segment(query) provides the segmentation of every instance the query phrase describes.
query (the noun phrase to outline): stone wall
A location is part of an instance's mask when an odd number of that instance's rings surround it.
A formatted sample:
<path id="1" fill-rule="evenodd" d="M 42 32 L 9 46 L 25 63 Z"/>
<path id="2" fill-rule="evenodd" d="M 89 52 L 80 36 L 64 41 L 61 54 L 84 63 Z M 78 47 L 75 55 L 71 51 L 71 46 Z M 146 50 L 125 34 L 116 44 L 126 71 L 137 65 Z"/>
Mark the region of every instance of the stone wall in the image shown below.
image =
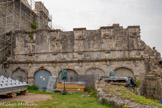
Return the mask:
<path id="1" fill-rule="evenodd" d="M 14 71 L 20 68 L 23 72 L 27 73 L 28 80 L 31 85 L 34 81 L 34 73 L 40 70 L 48 70 L 54 75 L 58 76 L 60 71 L 63 69 L 70 69 L 74 71 L 79 75 L 92 74 L 106 75 L 108 76 L 111 71 L 115 71 L 119 76 L 126 76 L 131 75 L 131 76 L 141 80 L 145 77 L 143 77 L 147 72 L 147 64 L 146 60 L 150 57 L 156 59 L 160 58 L 160 54 L 149 47 L 140 39 L 140 26 L 130 26 L 125 29 L 117 24 L 115 24 L 112 26 L 102 27 L 97 30 L 86 30 L 86 28 L 77 28 L 72 31 L 68 31 L 64 32 L 60 30 L 40 30 L 32 32 L 19 31 L 14 34 L 15 41 L 14 54 L 14 58 L 11 63 L 7 70 L 8 76 L 12 76 Z"/>
<path id="2" fill-rule="evenodd" d="M 0 31 L 0 33 L 6 32 L 10 32 L 12 30 L 25 30 L 27 31 L 32 30 L 31 25 L 31 23 L 35 20 L 36 14 L 28 7 L 24 4 L 22 2 L 21 5 L 19 0 L 14 2 L 8 1 L 8 3 L 5 1 L 4 0 L 0 6 L 1 7 L 0 10 L 0 17 L 1 17 L 0 21 L 2 24 L 1 29 L 2 27 L 3 31 Z M 21 7 L 21 12 L 20 9 L 20 5 Z"/>
<path id="3" fill-rule="evenodd" d="M 12 33 L 6 37 L 6 33 L 13 32 L 19 30 L 30 31 L 34 30 L 31 26 L 31 25 L 33 22 L 37 22 L 38 24 L 38 28 L 41 29 L 48 29 L 48 23 L 50 20 L 48 16 L 48 12 L 47 14 L 46 12 L 47 16 L 40 12 L 42 12 L 42 10 L 32 10 L 30 6 L 29 5 L 26 0 L 23 0 L 21 3 L 21 0 L 12 1 L 10 0 L 1 0 L 0 3 L 0 41 L 0 61 L 2 61 L 3 57 L 4 59 L 7 51 L 3 50 L 1 52 L 1 49 L 4 49 L 7 45 L 7 43 L 11 43 Z M 7 47 L 8 49 L 10 48 L 11 50 L 11 45 Z M 7 40 L 9 42 L 4 42 Z M 41 3 L 40 1 L 39 3 Z M 46 11 L 48 11 L 47 9 Z"/>
<path id="4" fill-rule="evenodd" d="M 48 29 L 49 28 L 50 29 L 48 25 L 48 21 L 49 22 L 53 19 L 50 18 L 48 9 L 46 8 L 42 2 L 38 1 L 36 2 L 35 3 L 35 10 L 36 12 L 39 17 L 37 17 L 37 21 L 39 24 L 38 25 L 38 29 Z"/>
<path id="5" fill-rule="evenodd" d="M 108 61 L 108 62 L 113 64 L 108 66 L 106 61 L 102 61 L 100 62 L 94 62 L 96 63 L 90 62 L 85 62 L 81 63 L 79 62 L 73 63 L 68 62 L 66 63 L 62 63 L 50 62 L 52 63 L 44 62 L 45 63 L 32 62 L 28 63 L 16 62 L 14 64 L 10 65 L 10 69 L 7 70 L 9 74 L 9 76 L 12 76 L 13 72 L 18 71 L 20 69 L 24 71 L 26 73 L 28 73 L 28 80 L 30 84 L 33 84 L 34 76 L 35 72 L 37 72 L 39 70 L 47 70 L 51 72 L 53 76 L 58 76 L 60 71 L 64 69 L 68 69 L 73 70 L 79 75 L 86 75 L 88 73 L 92 73 L 92 75 L 94 71 L 90 69 L 100 70 L 98 74 L 105 75 L 107 75 L 108 76 L 111 71 L 113 71 L 118 68 L 122 67 L 126 67 L 133 70 L 132 71 L 135 73 L 133 75 L 138 77 L 140 74 L 142 79 L 142 75 L 146 74 L 145 73 L 144 65 L 143 61 L 134 61 L 137 63 L 133 63 L 130 61 L 110 61 L 112 62 Z M 135 64 L 136 65 L 138 65 L 141 67 L 136 68 Z"/>
<path id="6" fill-rule="evenodd" d="M 140 40 L 140 28 L 137 26 L 134 27 L 134 29 L 131 27 L 126 28 L 128 29 L 124 29 L 119 26 L 118 25 L 118 30 L 115 29 L 116 25 L 109 27 L 102 27 L 98 30 L 87 30 L 83 28 L 79 29 L 74 29 L 74 31 L 65 32 L 57 30 L 50 31 L 46 30 L 37 31 L 32 33 L 32 39 L 29 35 L 29 33 L 20 32 L 16 33 L 16 44 L 15 55 L 20 55 L 17 57 L 25 57 L 24 54 L 36 54 L 40 56 L 42 59 L 41 55 L 43 55 L 43 57 L 45 52 L 47 56 L 48 54 L 48 59 L 59 60 L 65 59 L 69 60 L 88 59 L 95 59 L 116 58 L 150 58 L 148 57 L 156 58 L 160 58 L 160 54 L 153 50 Z M 133 32 L 135 34 L 136 32 L 136 35 L 132 37 Z"/>
<path id="7" fill-rule="evenodd" d="M 155 71 L 150 72 L 146 75 L 142 85 L 141 94 L 142 95 L 146 96 L 147 97 L 156 99 L 161 100 L 162 98 L 162 68 L 159 69 Z"/>
<path id="8" fill-rule="evenodd" d="M 31 23 L 35 21 L 36 15 L 31 9 L 22 3 L 20 5 L 20 0 L 13 1 L 9 0 L 3 0 L 1 1 L 0 2 L 0 41 L 0 61 L 5 58 L 5 55 L 7 55 L 8 49 L 11 49 L 11 45 L 8 44 L 13 40 L 12 37 L 13 36 L 11 32 L 11 31 L 13 32 L 17 30 L 24 30 L 28 31 L 32 30 L 31 25 Z M 9 36 L 6 36 L 6 32 L 7 34 Z M 20 9 L 21 6 L 21 11 Z"/>
<path id="9" fill-rule="evenodd" d="M 48 26 L 48 22 L 52 19 L 49 19 L 49 14 L 48 10 L 46 8 L 46 10 L 48 13 L 41 13 L 44 12 L 43 10 L 35 8 L 37 9 L 34 10 L 30 8 L 32 7 L 28 5 L 30 4 L 25 0 L 20 3 L 20 0 L 12 1 L 8 0 L 8 3 L 7 0 L 3 0 L 1 1 L 0 2 L 0 33 L 12 31 L 11 30 L 17 31 L 15 30 L 21 30 L 30 31 L 32 30 L 31 25 L 33 22 L 37 22 L 39 27 L 39 29 L 45 29 L 49 28 Z M 32 5 L 41 4 L 45 7 L 42 3 L 43 2 L 36 2 L 35 4 L 33 3 Z"/>

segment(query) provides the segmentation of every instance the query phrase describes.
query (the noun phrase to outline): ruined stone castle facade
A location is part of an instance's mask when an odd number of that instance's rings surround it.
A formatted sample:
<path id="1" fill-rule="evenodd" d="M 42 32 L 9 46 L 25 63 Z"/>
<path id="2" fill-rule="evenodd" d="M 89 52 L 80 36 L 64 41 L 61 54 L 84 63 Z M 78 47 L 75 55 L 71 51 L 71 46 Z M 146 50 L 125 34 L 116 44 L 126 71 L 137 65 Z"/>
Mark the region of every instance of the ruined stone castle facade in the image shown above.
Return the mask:
<path id="1" fill-rule="evenodd" d="M 144 75 L 154 67 L 150 64 L 149 60 L 151 59 L 160 60 L 160 54 L 154 49 L 152 49 L 143 42 L 140 37 L 140 26 L 129 26 L 126 28 L 124 28 L 118 24 L 113 24 L 112 26 L 108 26 L 102 27 L 97 30 L 86 30 L 86 28 L 77 28 L 72 31 L 66 31 L 66 32 L 59 30 L 40 30 L 32 32 L 32 38 L 28 32 L 23 31 L 19 31 L 15 32 L 14 37 L 15 42 L 14 51 L 14 57 L 10 65 L 6 69 L 8 76 L 11 76 L 22 81 L 25 81 L 32 85 L 34 83 L 35 73 L 40 70 L 44 70 L 49 72 L 53 75 L 58 77 L 58 81 L 60 78 L 60 71 L 64 69 L 68 70 L 69 76 L 74 76 L 73 81 L 79 81 L 78 76 L 83 75 L 97 74 L 100 76 L 108 76 L 111 71 L 115 72 L 116 76 L 123 76 L 121 77 L 129 76 L 134 77 L 140 80 L 144 79 Z"/>
<path id="2" fill-rule="evenodd" d="M 149 91 L 148 87 L 150 87 L 150 75 L 148 79 L 148 73 L 157 73 L 161 75 L 159 79 L 162 79 L 161 69 L 158 62 L 160 61 L 161 56 L 159 52 L 157 52 L 155 48 L 151 48 L 144 43 L 141 39 L 140 30 L 140 26 L 129 26 L 126 28 L 124 28 L 118 24 L 114 24 L 111 26 L 100 27 L 99 29 L 95 30 L 88 30 L 85 28 L 76 28 L 71 31 L 51 30 L 48 24 L 51 20 L 49 13 L 45 6 L 40 2 L 34 2 L 35 9 L 33 10 L 31 6 L 27 0 L 2 0 L 0 3 L 0 75 L 4 75 L 19 80 L 23 82 L 27 82 L 31 85 L 36 84 L 35 79 L 42 84 L 45 82 L 47 82 L 43 85 L 47 85 L 48 80 L 49 76 L 56 76 L 58 82 L 61 81 L 60 72 L 65 68 L 68 72 L 68 77 L 67 81 L 85 81 L 85 79 L 89 79 L 88 83 L 95 79 L 99 78 L 101 76 L 108 76 L 111 71 L 115 72 L 116 76 L 127 77 L 133 77 L 139 80 L 147 79 L 145 80 L 147 86 L 143 87 L 144 94 L 147 93 L 146 95 L 151 94 L 155 94 L 152 88 L 153 93 Z M 34 29 L 30 27 L 33 22 L 37 22 L 38 27 Z M 157 78 L 155 78 L 154 82 L 157 83 Z M 158 97 L 159 92 L 157 92 L 157 97 Z M 162 89 L 158 89 L 160 92 Z M 42 77 L 46 76 L 47 78 Z M 155 85 L 154 83 L 151 85 Z"/>

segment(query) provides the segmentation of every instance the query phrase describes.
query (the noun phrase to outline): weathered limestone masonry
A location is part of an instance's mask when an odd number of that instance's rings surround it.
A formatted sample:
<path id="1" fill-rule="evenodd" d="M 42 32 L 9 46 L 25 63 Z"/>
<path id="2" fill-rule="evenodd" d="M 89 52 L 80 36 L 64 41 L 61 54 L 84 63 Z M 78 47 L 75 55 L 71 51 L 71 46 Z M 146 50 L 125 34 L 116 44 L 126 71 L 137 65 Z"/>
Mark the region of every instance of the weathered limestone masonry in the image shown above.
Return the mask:
<path id="1" fill-rule="evenodd" d="M 145 95 L 144 96 L 160 100 L 162 99 L 162 68 L 160 69 L 156 68 L 158 69 L 151 71 L 146 75 L 142 85 L 144 86 L 141 88 L 141 95 Z"/>
<path id="2" fill-rule="evenodd" d="M 6 70 L 8 72 L 8 76 L 13 76 L 18 79 L 21 77 L 23 81 L 28 81 L 28 83 L 32 85 L 34 82 L 34 76 L 37 71 L 41 70 L 45 70 L 49 71 L 52 75 L 59 76 L 59 72 L 63 69 L 67 69 L 71 74 L 76 76 L 81 75 L 94 74 L 105 75 L 109 75 L 110 71 L 115 71 L 117 76 L 131 76 L 135 77 L 141 81 L 147 73 L 149 68 L 149 63 L 147 62 L 149 58 L 156 59 L 160 59 L 160 55 L 157 51 L 152 49 L 143 42 L 140 38 L 140 26 L 128 26 L 126 29 L 118 24 L 114 24 L 113 26 L 109 26 L 103 27 L 97 30 L 86 30 L 86 28 L 77 28 L 72 31 L 64 32 L 60 30 L 43 30 L 33 31 L 32 34 L 24 31 L 19 31 L 15 32 L 14 36 L 15 40 L 14 54 L 14 58 L 9 66 Z"/>
<path id="3" fill-rule="evenodd" d="M 36 13 L 35 13 L 27 6 L 26 6 L 22 1 L 20 5 L 20 0 L 16 0 L 15 2 L 12 2 L 12 0 L 8 0 L 8 2 L 7 4 L 7 0 L 3 0 L 1 1 L 0 2 L 0 29 L 0 33 L 9 32 L 12 30 L 24 30 L 28 31 L 31 30 L 31 23 L 35 21 L 36 21 L 36 17 L 37 17 Z M 21 11 L 20 9 L 21 6 Z M 7 18 L 7 23 L 6 21 Z"/>
<path id="4" fill-rule="evenodd" d="M 38 29 L 49 29 L 48 22 L 52 21 L 51 20 L 51 18 L 49 16 L 49 12 L 47 8 L 45 7 L 43 3 L 39 1 L 40 2 L 34 2 L 36 3 L 31 5 L 35 5 L 35 9 L 33 10 L 31 6 L 28 2 L 27 0 L 15 0 L 14 2 L 11 0 L 0 0 L 0 33 L 6 32 L 10 32 L 12 30 L 16 31 L 17 30 L 23 30 L 28 31 L 32 30 L 31 25 L 33 22 L 37 22 L 38 24 Z"/>
<path id="5" fill-rule="evenodd" d="M 20 0 L 17 0 L 13 2 L 12 0 L 0 0 L 0 42 L 1 40 L 0 44 L 0 61 L 4 59 L 5 52 L 2 50 L 1 52 L 1 49 L 5 49 L 3 48 L 6 47 L 9 42 L 4 42 L 7 40 L 9 40 L 12 34 L 11 35 L 11 31 L 19 30 L 22 29 L 20 30 L 24 30 L 28 31 L 31 30 L 31 23 L 35 21 L 36 21 L 36 16 L 37 16 L 33 11 L 32 13 L 31 9 L 21 2 L 21 6 L 20 4 Z M 10 36 L 6 37 L 5 33 L 9 33 L 10 31 Z M 20 5 L 21 7 L 21 12 L 20 9 Z M 7 51 L 7 48 L 6 49 Z"/>
<path id="6" fill-rule="evenodd" d="M 0 61 L 6 58 L 3 56 L 8 54 L 5 53 L 9 51 L 7 51 L 7 48 L 11 50 L 10 51 L 10 53 L 12 49 L 8 47 L 6 48 L 10 42 L 5 42 L 5 41 L 10 39 L 10 37 L 12 37 L 12 32 L 19 30 L 29 31 L 37 29 L 51 29 L 48 25 L 51 20 L 51 19 L 49 16 L 49 12 L 42 2 L 36 2 L 31 5 L 28 2 L 28 0 L 0 0 L 0 42 L 1 40 L 0 44 Z M 36 22 L 37 24 L 37 28 L 32 28 L 31 25 L 32 24 Z M 10 31 L 10 35 L 10 36 L 6 37 L 6 33 L 8 33 L 8 35 Z M 33 5 L 35 5 L 35 9 L 33 11 Z M 1 49 L 5 49 L 3 51 Z M 6 50 L 6 52 L 4 51 L 5 50 Z"/>

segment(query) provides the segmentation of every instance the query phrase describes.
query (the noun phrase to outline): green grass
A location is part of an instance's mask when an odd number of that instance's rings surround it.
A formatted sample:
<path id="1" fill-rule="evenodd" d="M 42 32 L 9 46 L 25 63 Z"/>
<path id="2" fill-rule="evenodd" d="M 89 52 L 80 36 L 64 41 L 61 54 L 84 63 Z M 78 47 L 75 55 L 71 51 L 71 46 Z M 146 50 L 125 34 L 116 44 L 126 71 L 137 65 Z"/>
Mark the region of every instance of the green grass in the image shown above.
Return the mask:
<path id="1" fill-rule="evenodd" d="M 76 93 L 64 95 L 59 94 L 55 94 L 46 92 L 38 91 L 30 91 L 32 90 L 28 91 L 31 93 L 40 94 L 47 94 L 52 96 L 52 99 L 46 101 L 36 102 L 37 103 L 34 103 L 38 105 L 31 107 L 30 105 L 30 108 L 114 108 L 110 106 L 111 105 L 105 104 L 98 104 L 97 99 L 96 97 L 82 97 L 82 94 L 84 93 Z M 16 108 L 27 107 L 25 106 L 18 106 L 19 103 L 23 103 L 21 102 L 12 102 L 12 104 L 17 104 L 17 106 L 9 107 L 12 108 Z M 0 106 L 0 108 L 1 108 L 9 108 L 4 106 L 2 107 Z M 29 108 L 28 106 L 27 108 Z"/>
<path id="2" fill-rule="evenodd" d="M 125 87 L 121 86 L 118 86 L 114 87 L 105 87 L 105 90 L 108 90 L 110 94 L 111 93 L 112 93 L 119 96 L 120 97 L 129 99 L 133 101 L 134 102 L 139 103 L 145 105 L 157 106 L 162 107 L 162 104 L 161 104 L 155 100 L 146 98 L 142 96 L 137 95 L 134 93 L 126 89 Z"/>
<path id="3" fill-rule="evenodd" d="M 32 86 L 28 86 L 28 90 L 38 90 L 38 87 L 37 87 L 33 85 Z"/>

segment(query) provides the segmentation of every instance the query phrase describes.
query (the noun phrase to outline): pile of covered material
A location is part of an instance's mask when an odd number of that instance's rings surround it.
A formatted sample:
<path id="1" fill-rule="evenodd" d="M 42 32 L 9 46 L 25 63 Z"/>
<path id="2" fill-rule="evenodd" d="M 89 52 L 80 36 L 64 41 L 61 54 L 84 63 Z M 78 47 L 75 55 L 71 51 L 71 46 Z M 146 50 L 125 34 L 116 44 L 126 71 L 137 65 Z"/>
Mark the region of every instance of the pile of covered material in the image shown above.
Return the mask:
<path id="1" fill-rule="evenodd" d="M 18 91 L 23 91 L 27 90 L 27 83 L 25 82 L 21 82 L 17 80 L 12 80 L 14 79 L 3 77 L 5 76 L 0 76 L 0 95 L 6 95 L 11 93 L 20 92 Z"/>

